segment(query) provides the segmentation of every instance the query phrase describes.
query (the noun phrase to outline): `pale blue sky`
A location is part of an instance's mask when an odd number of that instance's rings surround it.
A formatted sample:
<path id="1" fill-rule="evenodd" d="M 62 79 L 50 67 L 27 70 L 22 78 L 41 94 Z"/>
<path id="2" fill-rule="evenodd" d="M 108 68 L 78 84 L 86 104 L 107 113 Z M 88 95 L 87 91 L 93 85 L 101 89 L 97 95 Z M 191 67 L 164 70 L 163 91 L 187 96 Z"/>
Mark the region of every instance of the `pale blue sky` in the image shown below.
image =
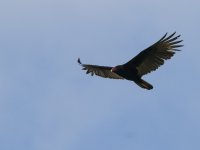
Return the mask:
<path id="1" fill-rule="evenodd" d="M 166 1 L 154 0 L 150 1 L 138 0 L 44 0 L 7 0 L 0 2 L 0 107 L 0 150 L 7 150 L 190 150 L 200 150 L 200 126 L 200 66 L 199 51 L 200 28 L 200 0 L 170 0 Z M 167 32 L 171 33 L 175 31 L 181 35 L 185 46 L 174 57 L 158 70 L 144 77 L 149 82 L 154 85 L 154 89 L 150 91 L 144 90 L 131 82 L 105 79 L 86 75 L 76 61 L 79 56 L 83 63 L 88 63 L 100 65 L 116 65 L 126 62 L 142 50 L 155 42 Z"/>

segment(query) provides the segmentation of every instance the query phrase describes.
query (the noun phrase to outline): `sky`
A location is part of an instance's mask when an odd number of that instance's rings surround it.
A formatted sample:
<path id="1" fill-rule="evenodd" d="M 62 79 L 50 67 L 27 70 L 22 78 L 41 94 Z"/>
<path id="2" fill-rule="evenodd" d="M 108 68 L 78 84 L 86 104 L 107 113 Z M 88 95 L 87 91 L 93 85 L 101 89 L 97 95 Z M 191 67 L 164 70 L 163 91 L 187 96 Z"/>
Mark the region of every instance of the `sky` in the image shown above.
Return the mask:
<path id="1" fill-rule="evenodd" d="M 199 48 L 200 22 L 199 18 L 200 12 L 198 0 L 171 0 L 165 1 L 155 0 L 149 1 L 137 0 L 30 0 L 8 0 L 0 2 L 0 123 L 0 149 L 5 150 L 104 150 L 186 150 L 199 150 L 200 128 L 200 69 Z M 99 65 L 114 66 L 124 63 L 161 38 L 166 32 L 171 33 L 175 31 L 182 36 L 184 47 L 175 56 L 156 71 L 143 78 L 153 85 L 154 89 L 149 91 L 142 89 L 132 82 L 121 80 L 112 80 L 86 75 L 76 61 L 80 56 L 82 63 Z"/>

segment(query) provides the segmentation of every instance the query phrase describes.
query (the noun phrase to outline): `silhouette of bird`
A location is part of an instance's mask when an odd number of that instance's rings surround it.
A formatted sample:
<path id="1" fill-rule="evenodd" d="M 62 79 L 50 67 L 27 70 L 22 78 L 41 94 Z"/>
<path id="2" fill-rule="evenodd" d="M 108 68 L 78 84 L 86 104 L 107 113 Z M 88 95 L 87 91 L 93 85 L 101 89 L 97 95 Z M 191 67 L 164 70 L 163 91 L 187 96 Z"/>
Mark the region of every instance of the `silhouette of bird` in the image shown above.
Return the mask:
<path id="1" fill-rule="evenodd" d="M 78 58 L 78 63 L 83 66 L 83 70 L 86 70 L 87 75 L 89 72 L 93 76 L 94 74 L 101 77 L 115 79 L 126 79 L 132 81 L 133 81 L 139 86 L 142 88 L 150 90 L 154 88 L 152 85 L 141 78 L 142 76 L 154 71 L 162 65 L 164 64 L 164 60 L 170 59 L 175 53 L 177 51 L 181 51 L 177 48 L 184 46 L 179 44 L 183 41 L 181 40 L 177 40 L 180 36 L 181 35 L 175 36 L 176 32 L 174 32 L 174 33 L 168 36 L 167 37 L 167 33 L 159 40 L 155 43 L 149 47 L 142 51 L 136 56 L 126 63 L 121 65 L 118 65 L 114 67 L 104 66 L 93 65 L 87 64 L 82 64 L 80 60 L 80 58 Z"/>

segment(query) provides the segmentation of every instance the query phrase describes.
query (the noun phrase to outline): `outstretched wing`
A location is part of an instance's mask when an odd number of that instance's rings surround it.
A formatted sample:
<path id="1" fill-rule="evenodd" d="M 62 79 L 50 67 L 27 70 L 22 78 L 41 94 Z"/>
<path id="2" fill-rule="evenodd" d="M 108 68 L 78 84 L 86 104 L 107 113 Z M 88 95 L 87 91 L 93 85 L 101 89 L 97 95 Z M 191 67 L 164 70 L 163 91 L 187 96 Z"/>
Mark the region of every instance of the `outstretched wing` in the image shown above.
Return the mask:
<path id="1" fill-rule="evenodd" d="M 124 65 L 129 68 L 137 67 L 136 68 L 138 71 L 138 75 L 141 76 L 142 76 L 155 70 L 164 64 L 164 60 L 170 59 L 175 53 L 175 51 L 181 51 L 176 48 L 182 47 L 184 45 L 180 45 L 178 44 L 182 42 L 182 40 L 176 40 L 181 36 L 179 35 L 174 37 L 174 36 L 176 32 L 174 32 L 174 33 L 167 37 L 167 33 L 158 41 L 157 42 L 141 52 L 135 57 L 125 64 Z"/>
<path id="2" fill-rule="evenodd" d="M 112 67 L 104 66 L 91 65 L 87 64 L 83 64 L 81 63 L 80 59 L 78 59 L 78 63 L 81 65 L 82 65 L 83 69 L 83 70 L 87 70 L 86 73 L 87 74 L 91 73 L 92 77 L 95 73 L 95 75 L 100 76 L 105 78 L 118 79 L 124 79 L 124 78 L 120 76 L 113 72 L 111 72 Z"/>

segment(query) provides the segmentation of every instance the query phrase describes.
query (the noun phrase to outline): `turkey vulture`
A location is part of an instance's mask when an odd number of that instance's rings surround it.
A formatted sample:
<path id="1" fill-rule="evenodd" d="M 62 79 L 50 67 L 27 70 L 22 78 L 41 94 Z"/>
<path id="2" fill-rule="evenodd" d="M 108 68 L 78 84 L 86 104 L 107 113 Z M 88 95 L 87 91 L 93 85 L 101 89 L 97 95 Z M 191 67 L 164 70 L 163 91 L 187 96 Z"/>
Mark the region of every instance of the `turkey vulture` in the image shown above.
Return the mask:
<path id="1" fill-rule="evenodd" d="M 82 64 L 79 58 L 78 59 L 78 63 L 84 68 L 82 69 L 88 71 L 85 73 L 91 73 L 92 77 L 95 73 L 95 75 L 100 76 L 105 78 L 118 79 L 126 79 L 132 81 L 133 81 L 139 86 L 142 88 L 150 90 L 151 89 L 153 89 L 153 86 L 149 83 L 143 80 L 141 77 L 155 70 L 164 64 L 164 60 L 170 59 L 175 53 L 175 51 L 181 51 L 177 48 L 184 46 L 182 45 L 178 44 L 182 42 L 182 40 L 177 40 L 180 36 L 181 35 L 175 36 L 173 36 L 177 33 L 175 31 L 174 33 L 168 36 L 167 37 L 167 33 L 158 41 L 157 42 L 141 52 L 136 56 L 126 63 L 122 65 L 119 65 L 114 67 L 102 66 L 86 64 Z"/>

